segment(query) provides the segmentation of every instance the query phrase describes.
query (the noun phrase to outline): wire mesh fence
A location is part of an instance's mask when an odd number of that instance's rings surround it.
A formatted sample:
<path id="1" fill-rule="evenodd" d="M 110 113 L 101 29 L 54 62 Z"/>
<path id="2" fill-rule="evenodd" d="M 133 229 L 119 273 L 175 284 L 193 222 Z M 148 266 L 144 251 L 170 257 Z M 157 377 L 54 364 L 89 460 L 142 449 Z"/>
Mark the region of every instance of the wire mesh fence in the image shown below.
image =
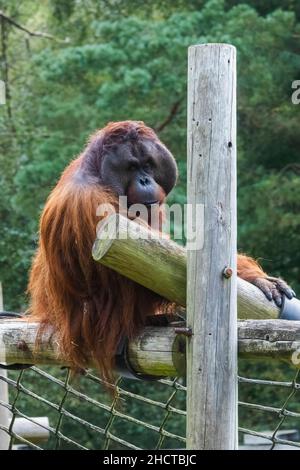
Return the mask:
<path id="1" fill-rule="evenodd" d="M 12 416 L 9 428 L 5 430 L 10 434 L 10 448 L 17 440 L 35 449 L 142 449 L 185 448 L 185 387 L 180 380 L 161 380 L 157 382 L 142 382 L 119 379 L 116 384 L 116 394 L 112 396 L 103 382 L 91 372 L 73 378 L 68 369 L 42 368 L 33 367 L 19 372 L 9 372 L 9 378 L 0 377 L 9 384 L 10 405 L 0 402 L 0 406 L 7 406 Z M 48 415 L 50 425 L 45 427 L 50 437 L 45 444 L 35 444 L 14 433 L 14 422 L 17 417 L 26 418 L 34 422 L 34 416 Z"/>
<path id="2" fill-rule="evenodd" d="M 93 372 L 89 371 L 83 375 L 73 377 L 68 369 L 49 367 L 40 368 L 33 367 L 20 372 L 10 371 L 7 377 L 0 376 L 0 380 L 7 382 L 9 389 L 9 404 L 0 401 L 0 406 L 8 408 L 10 415 L 9 427 L 0 426 L 10 437 L 10 449 L 17 443 L 21 443 L 31 449 L 78 449 L 82 450 L 95 449 L 111 450 L 126 449 L 184 449 L 186 444 L 185 433 L 186 411 L 186 388 L 182 379 L 162 380 L 155 382 L 134 381 L 121 378 L 116 383 L 116 395 L 109 394 L 105 385 Z M 300 449 L 300 416 L 299 373 L 293 369 L 287 371 L 286 366 L 281 364 L 267 368 L 266 364 L 250 366 L 247 362 L 246 367 L 242 364 L 240 373 L 253 369 L 252 375 L 268 375 L 267 379 L 239 376 L 239 426 L 240 448 L 266 449 L 289 448 Z M 19 418 L 24 418 L 34 423 L 37 416 L 48 416 L 50 425 L 39 424 L 46 431 L 47 439 L 43 442 L 36 442 L 16 433 L 15 421 Z M 288 376 L 292 377 L 289 381 L 271 380 L 271 376 Z"/>
<path id="3" fill-rule="evenodd" d="M 299 371 L 284 364 L 271 361 L 270 363 L 260 363 L 252 365 L 253 373 L 252 371 L 253 378 L 243 376 L 239 375 L 239 431 L 241 448 L 247 449 L 252 448 L 264 450 L 267 449 L 291 449 L 296 450 L 300 449 L 300 394 Z M 254 378 L 254 375 L 266 378 Z"/>

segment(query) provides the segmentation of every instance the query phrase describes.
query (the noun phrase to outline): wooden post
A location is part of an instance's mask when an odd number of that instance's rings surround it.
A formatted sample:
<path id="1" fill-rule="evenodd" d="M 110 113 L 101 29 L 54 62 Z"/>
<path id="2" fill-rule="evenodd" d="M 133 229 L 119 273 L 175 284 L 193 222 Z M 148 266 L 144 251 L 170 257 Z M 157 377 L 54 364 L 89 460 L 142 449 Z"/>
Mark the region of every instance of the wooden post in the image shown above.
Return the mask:
<path id="1" fill-rule="evenodd" d="M 8 396 L 8 383 L 1 379 L 7 379 L 7 374 L 6 370 L 0 370 L 0 399 L 2 403 L 8 404 L 9 401 Z M 9 423 L 10 414 L 8 409 L 0 404 L 0 425 L 8 429 Z M 8 434 L 4 431 L 0 429 L 0 450 L 7 450 L 9 446 L 10 438 Z M 3 310 L 3 300 L 2 285 L 0 282 L 0 310 Z"/>
<path id="2" fill-rule="evenodd" d="M 188 57 L 188 203 L 193 205 L 200 204 L 204 206 L 203 237 L 203 247 L 197 251 L 187 248 L 187 325 L 192 328 L 193 335 L 188 342 L 187 359 L 187 448 L 192 449 L 235 449 L 237 444 L 237 303 L 236 270 L 236 119 L 236 51 L 234 47 L 226 44 L 206 44 L 189 47 Z M 222 274 L 226 266 L 232 268 L 233 274 L 229 279 Z M 195 220 L 189 220 L 187 224 L 195 226 Z"/>

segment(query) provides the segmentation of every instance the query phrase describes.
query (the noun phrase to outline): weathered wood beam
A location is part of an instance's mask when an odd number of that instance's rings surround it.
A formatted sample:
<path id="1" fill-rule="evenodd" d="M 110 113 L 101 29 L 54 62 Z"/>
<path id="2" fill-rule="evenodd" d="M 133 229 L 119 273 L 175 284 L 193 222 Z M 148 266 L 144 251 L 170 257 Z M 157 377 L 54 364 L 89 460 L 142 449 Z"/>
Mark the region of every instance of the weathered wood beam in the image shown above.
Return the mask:
<path id="1" fill-rule="evenodd" d="M 297 367 L 300 367 L 300 321 L 278 320 L 248 320 L 239 322 L 238 331 L 238 337 L 239 357 L 249 359 L 273 359 L 285 361 Z"/>
<path id="2" fill-rule="evenodd" d="M 98 231 L 98 238 L 95 242 L 93 249 L 93 259 L 138 283 L 152 290 L 173 302 L 186 307 L 186 272 L 187 258 L 185 248 L 166 238 L 153 237 L 153 233 L 146 227 L 117 214 L 113 214 L 103 222 Z M 269 301 L 259 289 L 245 280 L 238 278 L 237 283 L 238 307 L 238 319 L 264 319 L 269 318 L 274 319 L 278 318 L 280 310 L 273 301 Z"/>
<path id="3" fill-rule="evenodd" d="M 236 275 L 226 279 L 222 274 L 226 266 L 231 268 L 232 273 L 236 273 L 237 231 L 236 195 L 236 47 L 226 44 L 203 44 L 188 47 L 188 78 L 187 201 L 194 210 L 188 217 L 187 224 L 189 228 L 198 227 L 203 230 L 203 243 L 196 248 L 187 241 L 187 324 L 194 331 L 187 348 L 187 449 L 207 450 L 231 450 L 237 448 L 237 282 Z M 197 217 L 201 217 L 197 208 L 204 207 L 204 213 L 201 224 L 197 224 Z"/>
<path id="4" fill-rule="evenodd" d="M 16 435 L 30 442 L 37 444 L 47 442 L 50 436 L 49 426 L 50 428 L 49 417 L 35 417 L 30 420 L 26 418 L 21 417 L 17 417 L 14 422 L 12 430 Z M 15 439 L 18 441 L 18 438 Z"/>
<path id="5" fill-rule="evenodd" d="M 186 305 L 186 252 L 184 248 L 171 240 L 149 230 L 146 226 L 132 221 L 118 214 L 113 214 L 101 223 L 98 230 L 98 238 L 94 244 L 92 254 L 95 260 L 170 300 L 182 305 Z"/>
<path id="6" fill-rule="evenodd" d="M 239 357 L 249 359 L 273 359 L 286 361 L 298 367 L 300 363 L 300 339 L 300 322 L 293 322 L 286 320 L 249 320 L 238 322 L 238 343 Z M 172 377 L 185 375 L 185 337 L 181 334 L 177 334 L 173 325 L 168 327 L 147 327 L 128 345 L 128 359 L 134 370 L 139 373 L 160 376 L 167 376 Z M 13 363 L 39 365 L 56 365 L 60 366 L 67 365 L 60 355 L 57 337 L 49 328 L 44 334 L 40 346 L 36 348 L 35 341 L 38 324 L 23 320 L 0 320 L 0 363 L 12 364 Z"/>
<path id="7" fill-rule="evenodd" d="M 182 335 L 178 336 L 175 332 L 175 326 L 166 328 L 158 327 L 146 327 L 137 338 L 130 342 L 128 348 L 128 359 L 133 368 L 136 372 L 148 375 L 173 377 L 185 375 L 185 339 Z M 39 347 L 36 346 L 36 338 L 38 327 L 38 323 L 30 323 L 24 319 L 20 320 L 0 320 L 0 363 L 14 364 L 59 365 L 67 365 L 59 353 L 59 344 L 57 335 L 53 333 L 51 329 L 46 330 L 43 336 Z M 92 361 L 90 366 L 93 367 Z"/>
<path id="8" fill-rule="evenodd" d="M 8 385 L 5 380 L 7 377 L 7 372 L 0 369 L 0 401 L 5 404 L 8 404 L 9 400 L 8 393 Z M 0 406 L 0 425 L 7 429 L 10 421 L 10 413 L 8 408 L 4 406 Z M 0 429 L 0 450 L 7 450 L 9 447 L 10 438 L 8 434 L 4 430 Z M 3 296 L 2 285 L 0 282 L 0 309 L 3 310 Z"/>

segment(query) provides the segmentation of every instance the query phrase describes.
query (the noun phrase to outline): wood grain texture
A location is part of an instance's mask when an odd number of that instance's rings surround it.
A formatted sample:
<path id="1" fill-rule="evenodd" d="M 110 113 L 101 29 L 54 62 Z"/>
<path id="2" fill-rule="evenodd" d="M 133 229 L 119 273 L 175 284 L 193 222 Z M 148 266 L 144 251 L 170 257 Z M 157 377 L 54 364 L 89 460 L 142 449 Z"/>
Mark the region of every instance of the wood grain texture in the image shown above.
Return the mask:
<path id="1" fill-rule="evenodd" d="M 123 275 L 160 294 L 164 297 L 179 304 L 184 305 L 186 297 L 186 256 L 184 248 L 170 240 L 162 237 L 155 237 L 153 232 L 143 225 L 133 222 L 118 214 L 111 215 L 98 233 L 101 238 L 95 241 L 93 249 L 93 258 L 98 261 Z M 114 238 L 110 238 L 114 231 L 116 227 L 116 232 Z"/>
<path id="2" fill-rule="evenodd" d="M 175 334 L 175 327 L 171 326 L 167 328 L 157 327 L 146 327 L 134 340 L 129 343 L 128 350 L 128 359 L 134 370 L 139 373 L 157 376 L 175 377 L 185 375 L 185 337 Z M 40 346 L 36 347 L 36 338 L 38 327 L 37 323 L 29 322 L 24 319 L 20 320 L 7 320 L 0 321 L 0 362 L 9 364 L 16 363 L 22 364 L 53 365 L 68 365 L 61 356 L 59 349 L 59 342 L 56 334 L 49 327 L 44 334 Z M 91 361 L 90 367 L 95 366 Z"/>
<path id="3" fill-rule="evenodd" d="M 182 335 L 178 335 L 175 331 L 175 327 L 147 327 L 133 340 L 129 342 L 128 351 L 129 360 L 133 368 L 138 372 L 153 375 L 171 376 L 185 376 L 185 359 L 186 351 L 185 344 L 186 338 Z M 238 345 L 239 357 L 250 359 L 273 359 L 286 361 L 300 368 L 300 354 L 298 363 L 293 362 L 292 355 L 300 349 L 300 322 L 283 320 L 248 320 L 238 322 Z M 0 320 L 0 362 L 45 365 L 68 365 L 59 354 L 59 344 L 56 337 L 51 328 L 45 331 L 40 347 L 34 346 L 38 327 L 38 323 L 30 323 L 25 320 L 7 320 Z"/>
<path id="4" fill-rule="evenodd" d="M 1 401 L 5 405 L 9 404 L 9 396 L 8 385 L 6 381 L 7 377 L 7 370 L 0 370 L 0 427 L 3 427 L 0 430 L 0 450 L 5 450 L 9 449 L 10 437 L 7 432 L 6 433 L 3 429 L 9 429 L 8 428 L 11 417 L 11 414 L 8 408 L 5 406 L 1 406 Z M 3 310 L 3 298 L 2 283 L 0 283 L 0 310 Z M 0 349 L 1 347 L 1 338 L 0 340 Z"/>
<path id="5" fill-rule="evenodd" d="M 236 109 L 236 52 L 234 47 L 226 44 L 206 44 L 189 47 L 188 59 L 188 203 L 193 205 L 200 204 L 204 205 L 204 244 L 202 249 L 187 251 L 187 323 L 194 333 L 188 343 L 187 356 L 187 448 L 192 449 L 236 449 L 237 421 L 237 308 L 236 263 Z M 233 269 L 234 275 L 228 280 L 221 274 L 227 265 Z M 195 220 L 189 220 L 188 224 L 193 224 Z"/>
<path id="6" fill-rule="evenodd" d="M 240 278 L 237 279 L 237 284 L 238 316 L 239 319 L 278 319 L 280 312 L 280 310 L 273 301 L 267 300 L 264 294 L 258 288 L 246 281 Z"/>
<path id="7" fill-rule="evenodd" d="M 300 322 L 296 321 L 282 320 L 250 320 L 239 322 L 239 328 L 238 332 L 239 336 L 238 349 L 240 358 L 253 359 L 274 359 L 284 361 L 298 368 L 300 367 Z"/>
<path id="8" fill-rule="evenodd" d="M 116 239 L 105 238 L 96 240 L 93 249 L 93 256 L 95 260 L 140 284 L 158 293 L 164 297 L 186 307 L 186 271 L 187 257 L 185 248 L 166 238 L 151 238 L 151 233 L 146 227 L 138 228 L 142 233 L 143 238 L 136 238 L 137 223 L 118 215 L 112 215 L 99 232 L 104 233 L 106 225 L 111 223 L 117 227 Z M 238 319 L 273 319 L 278 318 L 280 310 L 274 303 L 267 300 L 265 296 L 257 287 L 242 279 L 238 278 L 237 283 L 238 307 Z M 128 232 L 128 239 L 124 238 Z"/>

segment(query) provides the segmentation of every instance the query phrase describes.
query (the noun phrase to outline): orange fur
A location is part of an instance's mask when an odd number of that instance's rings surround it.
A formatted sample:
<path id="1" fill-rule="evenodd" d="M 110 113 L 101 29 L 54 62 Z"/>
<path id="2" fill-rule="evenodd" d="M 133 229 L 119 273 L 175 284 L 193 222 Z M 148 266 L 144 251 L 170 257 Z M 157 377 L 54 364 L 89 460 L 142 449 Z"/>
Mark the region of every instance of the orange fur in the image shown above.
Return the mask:
<path id="1" fill-rule="evenodd" d="M 110 203 L 116 207 L 117 202 L 113 193 L 100 182 L 100 170 L 101 156 L 106 145 L 117 144 L 124 141 L 124 136 L 134 133 L 139 137 L 159 141 L 153 131 L 140 122 L 125 121 L 110 124 L 94 135 L 85 151 L 67 167 L 47 200 L 40 222 L 40 236 L 38 249 L 32 265 L 28 289 L 30 300 L 29 314 L 31 319 L 40 322 L 40 334 L 48 324 L 53 326 L 58 335 L 61 353 L 69 364 L 75 368 L 85 368 L 92 358 L 105 379 L 111 380 L 114 363 L 114 358 L 119 342 L 123 337 L 132 338 L 145 323 L 146 317 L 169 303 L 152 292 L 93 261 L 91 254 L 92 246 L 96 236 L 96 227 L 99 219 L 95 212 L 100 203 Z M 253 259 L 239 254 L 238 259 L 238 275 L 249 281 L 266 275 Z"/>
<path id="2" fill-rule="evenodd" d="M 100 219 L 96 215 L 96 210 L 99 204 L 104 203 L 116 204 L 115 196 L 97 180 L 82 178 L 83 159 L 88 160 L 89 155 L 83 154 L 68 166 L 47 200 L 41 217 L 39 246 L 31 270 L 28 290 L 30 297 L 29 315 L 31 319 L 41 323 L 40 334 L 46 325 L 51 324 L 58 333 L 61 353 L 72 367 L 85 368 L 92 357 L 105 379 L 111 380 L 116 350 L 122 337 L 132 338 L 144 324 L 146 316 L 157 310 L 165 301 L 157 295 L 93 261 L 91 254 L 92 246 L 96 236 L 96 226 Z M 104 137 L 110 138 L 119 136 L 127 130 L 127 123 L 112 123 L 93 137 L 90 145 L 93 152 L 93 143 L 98 150 Z M 140 134 L 153 138 L 155 134 L 145 126 L 140 124 Z"/>

